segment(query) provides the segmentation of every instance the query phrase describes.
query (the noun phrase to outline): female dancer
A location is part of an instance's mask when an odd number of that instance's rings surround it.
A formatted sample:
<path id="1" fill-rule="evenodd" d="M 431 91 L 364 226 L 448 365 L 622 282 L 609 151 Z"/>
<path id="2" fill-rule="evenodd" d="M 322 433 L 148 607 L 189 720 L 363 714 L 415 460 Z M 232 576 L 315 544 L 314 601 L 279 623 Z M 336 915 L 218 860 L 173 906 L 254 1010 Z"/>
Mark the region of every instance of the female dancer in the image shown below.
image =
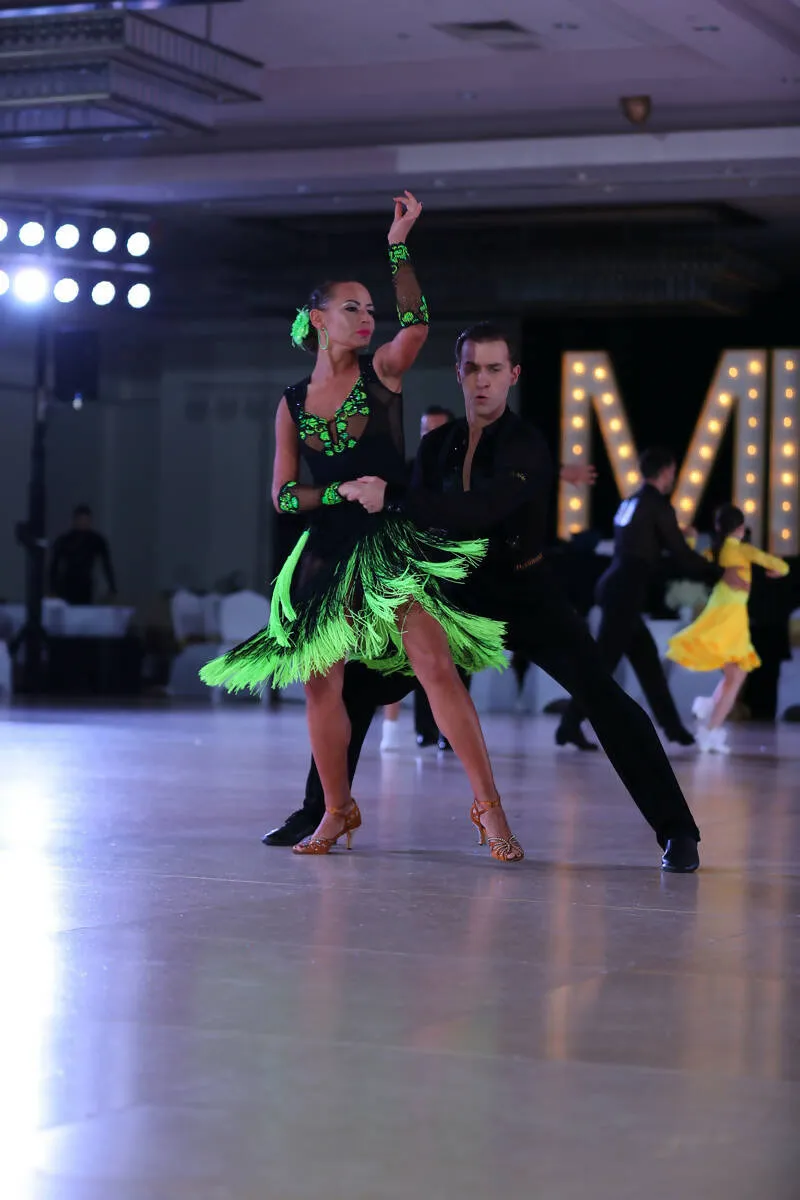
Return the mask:
<path id="1" fill-rule="evenodd" d="M 670 639 L 667 657 L 683 666 L 696 671 L 723 670 L 723 679 L 711 697 L 696 697 L 692 711 L 698 720 L 697 741 L 701 750 L 727 754 L 729 750 L 724 723 L 733 707 L 747 674 L 761 665 L 751 642 L 747 609 L 753 562 L 765 568 L 769 577 L 776 578 L 788 573 L 789 567 L 783 560 L 765 553 L 742 541 L 745 533 L 745 518 L 742 510 L 731 504 L 724 504 L 715 514 L 711 557 L 723 568 L 737 568 L 740 576 L 747 585 L 747 590 L 734 590 L 722 581 L 716 585 L 702 614 L 689 626 Z"/>
<path id="2" fill-rule="evenodd" d="M 299 678 L 305 685 L 310 741 L 325 793 L 325 816 L 312 837 L 293 849 L 300 854 L 326 854 L 344 834 L 348 845 L 362 818 L 348 786 L 347 757 L 350 729 L 341 694 L 345 659 L 358 659 L 386 671 L 407 669 L 425 687 L 438 725 L 461 760 L 475 792 L 472 818 L 496 859 L 516 862 L 524 853 L 506 823 L 477 715 L 454 664 L 472 673 L 489 665 L 503 666 L 503 624 L 459 610 L 443 593 L 440 580 L 460 580 L 485 554 L 485 541 L 454 542 L 437 533 L 422 532 L 406 520 L 369 513 L 340 495 L 339 485 L 371 473 L 401 483 L 405 478 L 401 388 L 403 376 L 416 359 L 427 337 L 428 311 L 405 242 L 422 209 L 409 192 L 395 202 L 394 220 L 389 233 L 389 253 L 401 330 L 371 356 L 364 354 L 376 324 L 371 296 L 359 282 L 338 282 L 317 289 L 292 326 L 294 344 L 317 354 L 311 377 L 288 389 L 278 405 L 272 496 L 278 510 L 309 512 L 309 525 L 275 581 L 268 628 L 202 669 L 204 682 L 232 690 L 262 688 L 269 677 L 279 686 Z M 301 454 L 311 473 L 313 486 L 296 483 Z"/>

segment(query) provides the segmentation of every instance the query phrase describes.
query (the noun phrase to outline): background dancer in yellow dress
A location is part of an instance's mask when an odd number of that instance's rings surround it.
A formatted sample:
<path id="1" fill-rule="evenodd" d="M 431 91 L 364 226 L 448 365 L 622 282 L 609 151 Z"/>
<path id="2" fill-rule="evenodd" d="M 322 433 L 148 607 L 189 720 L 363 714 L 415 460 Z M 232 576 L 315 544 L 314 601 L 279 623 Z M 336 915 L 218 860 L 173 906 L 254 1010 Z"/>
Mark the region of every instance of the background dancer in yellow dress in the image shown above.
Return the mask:
<path id="1" fill-rule="evenodd" d="M 760 660 L 751 642 L 747 604 L 754 563 L 766 569 L 769 578 L 785 576 L 790 569 L 787 563 L 742 541 L 745 534 L 745 518 L 742 510 L 731 504 L 724 504 L 715 513 L 711 558 L 723 568 L 736 568 L 747 589 L 735 590 L 722 581 L 715 586 L 703 612 L 693 623 L 670 639 L 667 657 L 681 665 L 695 671 L 723 670 L 723 678 L 712 696 L 695 698 L 693 712 L 699 723 L 696 737 L 701 750 L 728 754 L 727 732 L 723 727 L 748 673 L 760 666 Z"/>

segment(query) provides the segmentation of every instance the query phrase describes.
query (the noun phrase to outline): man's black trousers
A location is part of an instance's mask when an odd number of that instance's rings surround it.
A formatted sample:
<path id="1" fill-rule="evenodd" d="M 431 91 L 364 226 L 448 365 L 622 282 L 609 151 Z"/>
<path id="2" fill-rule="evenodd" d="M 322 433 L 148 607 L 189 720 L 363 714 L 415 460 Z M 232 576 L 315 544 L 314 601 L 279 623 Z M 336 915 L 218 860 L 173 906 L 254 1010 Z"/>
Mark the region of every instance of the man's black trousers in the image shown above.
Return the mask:
<path id="1" fill-rule="evenodd" d="M 541 563 L 485 589 L 469 587 L 469 607 L 506 621 L 511 642 L 569 692 L 590 720 L 611 763 L 663 848 L 670 837 L 685 834 L 700 839 L 698 830 L 652 722 L 642 708 L 615 682 L 585 624 L 569 604 L 547 565 Z M 345 668 L 344 698 L 352 729 L 348 760 L 351 782 L 355 772 L 361 749 L 376 709 L 404 698 L 414 687 L 413 677 L 401 675 L 383 676 L 355 662 Z M 324 808 L 323 793 L 316 769 L 312 762 L 304 805 L 313 817 L 321 819 Z"/>

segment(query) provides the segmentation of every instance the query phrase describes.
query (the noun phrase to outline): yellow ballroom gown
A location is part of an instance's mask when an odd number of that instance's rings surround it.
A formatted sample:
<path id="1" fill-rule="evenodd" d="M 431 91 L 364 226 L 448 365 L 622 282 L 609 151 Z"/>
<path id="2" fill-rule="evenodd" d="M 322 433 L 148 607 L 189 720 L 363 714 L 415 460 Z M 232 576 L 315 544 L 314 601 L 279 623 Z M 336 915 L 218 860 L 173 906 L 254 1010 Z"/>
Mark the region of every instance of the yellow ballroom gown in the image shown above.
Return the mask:
<path id="1" fill-rule="evenodd" d="M 711 671 L 720 669 L 729 662 L 750 673 L 762 664 L 751 643 L 747 605 L 752 574 L 752 563 L 785 576 L 790 569 L 787 563 L 733 537 L 727 537 L 720 552 L 719 565 L 724 568 L 737 568 L 740 576 L 748 585 L 748 590 L 736 590 L 721 582 L 716 584 L 704 610 L 695 621 L 670 639 L 667 657 L 680 665 L 695 671 Z"/>

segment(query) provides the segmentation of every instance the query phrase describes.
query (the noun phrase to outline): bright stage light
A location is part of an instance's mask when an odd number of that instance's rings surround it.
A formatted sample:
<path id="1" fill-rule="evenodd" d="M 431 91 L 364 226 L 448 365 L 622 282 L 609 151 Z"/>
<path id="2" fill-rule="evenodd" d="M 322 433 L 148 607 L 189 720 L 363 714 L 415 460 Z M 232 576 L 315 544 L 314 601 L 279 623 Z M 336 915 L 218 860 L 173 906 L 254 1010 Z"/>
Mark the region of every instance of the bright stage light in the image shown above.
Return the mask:
<path id="1" fill-rule="evenodd" d="M 150 250 L 150 240 L 149 235 L 141 231 L 137 231 L 130 235 L 127 241 L 127 249 L 129 254 L 134 257 L 142 257 Z"/>
<path id="2" fill-rule="evenodd" d="M 4 271 L 0 269 L 0 296 L 4 295 L 8 291 L 10 284 L 10 280 L 8 274 Z"/>
<path id="3" fill-rule="evenodd" d="M 80 291 L 78 283 L 73 279 L 67 277 L 57 281 L 54 287 L 53 292 L 54 298 L 61 303 L 71 303 L 76 299 Z"/>
<path id="4" fill-rule="evenodd" d="M 101 281 L 94 286 L 91 293 L 93 302 L 99 306 L 105 306 L 111 303 L 115 299 L 116 291 L 114 284 L 109 281 Z"/>
<path id="5" fill-rule="evenodd" d="M 44 272 L 36 268 L 26 268 L 19 271 L 14 279 L 13 290 L 17 299 L 26 304 L 38 304 L 44 299 L 48 289 L 48 282 Z"/>
<path id="6" fill-rule="evenodd" d="M 114 230 L 108 227 L 103 227 L 95 232 L 92 241 L 93 246 L 96 251 L 100 253 L 108 253 L 113 250 L 117 242 L 117 236 Z"/>
<path id="7" fill-rule="evenodd" d="M 55 234 L 55 239 L 57 246 L 63 250 L 69 250 L 74 248 L 78 243 L 80 239 L 80 232 L 77 226 L 70 223 L 59 226 Z"/>
<path id="8" fill-rule="evenodd" d="M 138 309 L 145 307 L 150 302 L 151 294 L 149 286 L 143 283 L 137 283 L 132 286 L 128 292 L 127 300 L 131 307 Z"/>
<path id="9" fill-rule="evenodd" d="M 8 225 L 6 221 L 2 218 L 0 218 L 0 241 L 3 241 L 6 237 L 8 233 Z"/>
<path id="10" fill-rule="evenodd" d="M 44 227 L 40 222 L 34 221 L 27 221 L 21 228 L 19 234 L 19 239 L 21 243 L 27 247 L 32 248 L 41 244 L 45 236 L 45 231 Z"/>

